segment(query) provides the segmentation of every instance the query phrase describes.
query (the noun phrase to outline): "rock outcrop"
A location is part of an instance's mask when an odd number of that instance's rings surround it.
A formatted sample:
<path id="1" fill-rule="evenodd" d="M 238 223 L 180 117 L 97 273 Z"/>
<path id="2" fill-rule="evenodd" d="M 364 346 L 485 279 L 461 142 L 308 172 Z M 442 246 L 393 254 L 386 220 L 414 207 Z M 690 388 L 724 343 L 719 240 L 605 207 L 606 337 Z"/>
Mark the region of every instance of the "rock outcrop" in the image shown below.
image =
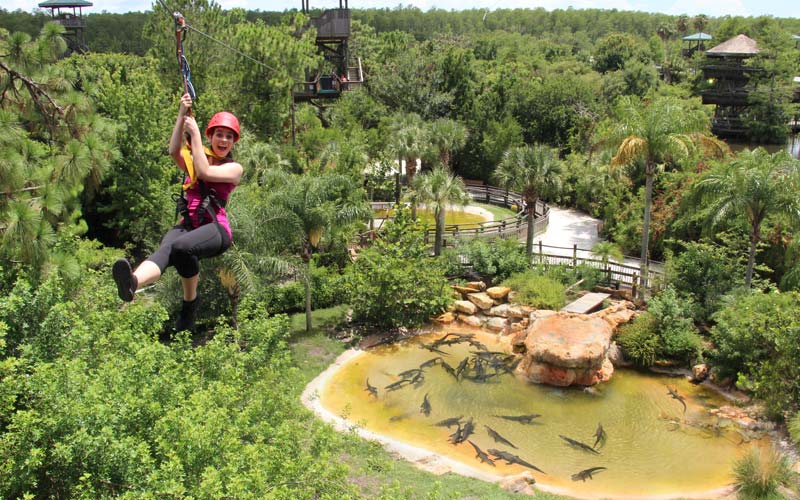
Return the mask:
<path id="1" fill-rule="evenodd" d="M 559 311 L 537 310 L 511 303 L 515 292 L 506 287 L 491 287 L 482 292 L 480 281 L 452 287 L 462 300 L 457 300 L 454 305 L 455 320 L 471 327 L 480 327 L 506 337 L 510 351 L 522 357 L 515 370 L 518 375 L 533 382 L 559 386 L 580 385 L 589 386 L 611 379 L 614 369 L 608 353 L 613 354 L 611 338 L 616 327 L 631 320 L 636 313 L 632 303 L 625 301 L 614 302 L 611 306 L 592 314 L 579 314 Z M 440 322 L 450 321 L 450 316 L 439 317 Z"/>

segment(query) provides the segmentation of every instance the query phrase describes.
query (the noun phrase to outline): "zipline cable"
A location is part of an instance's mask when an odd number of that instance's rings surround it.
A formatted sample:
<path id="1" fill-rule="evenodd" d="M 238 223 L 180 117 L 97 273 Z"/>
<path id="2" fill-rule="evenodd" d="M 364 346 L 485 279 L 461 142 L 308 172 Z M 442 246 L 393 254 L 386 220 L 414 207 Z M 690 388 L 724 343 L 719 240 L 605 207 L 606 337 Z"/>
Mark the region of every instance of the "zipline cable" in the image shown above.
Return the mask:
<path id="1" fill-rule="evenodd" d="M 269 70 L 278 72 L 279 70 L 242 52 L 234 47 L 212 36 L 207 34 L 185 22 L 185 18 L 177 11 L 172 11 L 172 17 L 177 20 L 178 15 L 182 20 L 182 28 L 185 29 L 191 30 L 208 39 L 230 50 L 252 62 Z M 171 12 L 163 0 L 157 0 L 164 10 Z"/>

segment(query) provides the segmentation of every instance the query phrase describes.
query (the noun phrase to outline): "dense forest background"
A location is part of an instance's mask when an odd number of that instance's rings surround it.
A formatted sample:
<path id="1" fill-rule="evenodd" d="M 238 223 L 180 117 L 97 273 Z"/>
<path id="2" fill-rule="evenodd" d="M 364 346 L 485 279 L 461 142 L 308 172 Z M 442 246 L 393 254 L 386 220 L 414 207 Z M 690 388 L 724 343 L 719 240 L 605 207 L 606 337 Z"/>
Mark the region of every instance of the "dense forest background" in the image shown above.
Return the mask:
<path id="1" fill-rule="evenodd" d="M 717 380 L 750 392 L 800 440 L 800 377 L 797 348 L 800 338 L 800 166 L 784 151 L 769 153 L 757 144 L 783 144 L 790 136 L 789 120 L 798 116 L 793 77 L 800 75 L 800 19 L 684 16 L 598 10 L 483 10 L 353 9 L 350 50 L 364 65 L 365 85 L 322 107 L 292 103 L 291 88 L 309 76 L 333 71 L 317 50 L 305 13 L 226 10 L 207 0 L 175 4 L 192 27 L 184 44 L 198 98 L 193 109 L 201 125 L 222 108 L 236 113 L 244 129 L 234 154 L 246 172 L 228 204 L 235 245 L 221 257 L 202 262 L 200 324 L 193 334 L 172 331 L 180 295 L 173 271 L 121 307 L 108 271 L 116 257 L 141 262 L 175 221 L 174 201 L 182 177 L 166 153 L 183 85 L 176 63 L 173 17 L 159 3 L 146 13 L 86 13 L 87 54 L 68 53 L 61 26 L 47 22 L 49 14 L 0 11 L 0 496 L 4 498 L 462 498 L 466 482 L 440 490 L 438 480 L 418 475 L 399 483 L 398 466 L 367 445 L 334 433 L 301 408 L 297 398 L 304 383 L 327 363 L 296 348 L 313 337 L 312 310 L 352 310 L 342 323 L 366 332 L 419 325 L 452 302 L 448 284 L 463 279 L 462 257 L 486 280 L 495 283 L 522 273 L 532 295 L 547 288 L 556 308 L 570 284 L 598 282 L 597 270 L 531 267 L 530 245 L 469 241 L 432 256 L 420 223 L 403 208 L 373 246 L 356 246 L 369 227 L 370 199 L 443 207 L 464 197 L 460 179 L 479 180 L 521 192 L 529 206 L 539 201 L 580 209 L 602 220 L 603 255 L 638 254 L 663 262 L 663 292 L 647 297 L 649 308 L 618 340 L 636 364 L 712 362 Z M 703 54 L 684 57 L 681 36 L 698 31 L 712 33 L 715 45 L 741 33 L 755 39 L 762 51 L 750 60 L 752 100 L 743 118 L 751 145 L 737 153 L 709 131 L 714 109 L 699 98 L 710 83 L 702 74 Z M 306 333 L 289 325 L 286 313 L 307 312 Z M 390 174 L 400 160 L 422 168 L 399 179 Z"/>

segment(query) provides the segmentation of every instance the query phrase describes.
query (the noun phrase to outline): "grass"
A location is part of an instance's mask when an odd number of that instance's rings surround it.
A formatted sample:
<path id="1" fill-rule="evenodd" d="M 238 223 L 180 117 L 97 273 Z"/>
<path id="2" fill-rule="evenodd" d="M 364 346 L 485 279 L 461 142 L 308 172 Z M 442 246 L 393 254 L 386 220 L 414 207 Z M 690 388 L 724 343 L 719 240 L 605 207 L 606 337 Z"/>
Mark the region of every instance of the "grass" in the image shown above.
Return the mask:
<path id="1" fill-rule="evenodd" d="M 447 209 L 445 213 L 445 225 L 457 224 L 461 225 L 472 224 L 479 224 L 483 222 L 487 222 L 486 218 L 480 215 L 458 210 Z M 432 211 L 428 209 L 418 209 L 417 217 L 423 225 L 434 227 L 435 223 L 434 217 Z M 387 210 L 382 209 L 375 211 L 376 217 L 381 218 L 387 217 Z M 389 209 L 388 213 L 389 217 L 393 217 L 393 211 Z"/>
<path id="2" fill-rule="evenodd" d="M 500 220 L 510 218 L 516 215 L 516 212 L 506 208 L 490 204 L 480 203 L 474 203 L 473 201 L 472 205 L 482 208 L 492 213 L 494 217 L 494 220 Z"/>
<path id="3" fill-rule="evenodd" d="M 498 485 L 454 474 L 436 475 L 420 470 L 407 461 L 393 457 L 377 443 L 365 440 L 354 434 L 344 436 L 339 460 L 350 468 L 348 482 L 358 485 L 364 497 L 385 500 L 507 500 L 518 499 L 519 495 L 504 491 Z M 348 306 L 337 307 L 312 312 L 313 330 L 309 333 L 305 333 L 305 314 L 296 314 L 291 316 L 290 348 L 302 379 L 299 385 L 298 398 L 300 390 L 327 367 L 331 362 L 349 346 L 328 336 L 330 328 L 343 320 Z M 533 498 L 543 500 L 554 500 L 567 498 L 550 494 L 537 492 Z"/>

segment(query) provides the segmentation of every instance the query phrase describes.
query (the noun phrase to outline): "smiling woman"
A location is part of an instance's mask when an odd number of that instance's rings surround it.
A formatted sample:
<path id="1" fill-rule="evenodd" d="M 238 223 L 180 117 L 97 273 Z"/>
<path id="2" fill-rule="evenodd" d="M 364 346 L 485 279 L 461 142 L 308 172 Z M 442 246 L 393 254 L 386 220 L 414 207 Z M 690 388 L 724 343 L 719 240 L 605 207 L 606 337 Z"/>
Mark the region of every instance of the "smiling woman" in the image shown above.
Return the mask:
<path id="1" fill-rule="evenodd" d="M 228 198 L 242 177 L 242 166 L 233 160 L 231 152 L 240 135 L 239 120 L 230 112 L 219 112 L 213 116 L 206 127 L 205 134 L 211 144 L 210 148 L 204 147 L 197 122 L 190 114 L 192 100 L 188 93 L 182 96 L 180 108 L 169 144 L 169 152 L 176 164 L 187 174 L 182 189 L 186 193 L 177 198 L 178 210 L 183 218 L 164 236 L 158 249 L 133 271 L 127 259 L 120 259 L 113 264 L 112 273 L 121 299 L 128 302 L 132 301 L 136 290 L 156 281 L 170 265 L 174 266 L 181 277 L 183 292 L 183 305 L 175 327 L 176 331 L 192 330 L 197 309 L 197 288 L 199 272 L 199 259 L 213 257 L 224 253 L 232 244 L 232 235 L 225 208 Z M 183 144 L 184 133 L 189 139 L 188 144 Z"/>

